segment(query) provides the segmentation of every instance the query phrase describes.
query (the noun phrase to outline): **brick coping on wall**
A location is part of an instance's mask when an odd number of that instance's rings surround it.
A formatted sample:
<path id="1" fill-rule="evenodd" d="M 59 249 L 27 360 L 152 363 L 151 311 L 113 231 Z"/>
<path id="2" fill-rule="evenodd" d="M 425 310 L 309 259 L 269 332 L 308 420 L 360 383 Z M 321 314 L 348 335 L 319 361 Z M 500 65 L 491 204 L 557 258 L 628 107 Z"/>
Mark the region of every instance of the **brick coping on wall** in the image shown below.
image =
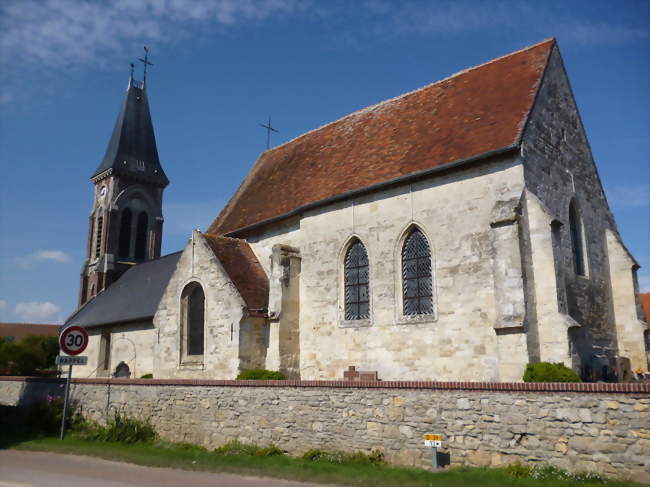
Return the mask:
<path id="1" fill-rule="evenodd" d="M 650 394 L 650 382 L 634 383 L 548 383 L 500 382 L 446 382 L 424 381 L 371 381 L 281 380 L 206 380 L 184 379 L 142 379 L 76 378 L 71 381 L 76 384 L 106 385 L 181 386 L 259 387 L 324 388 L 339 388 L 400 389 L 457 390 L 470 390 L 496 392 L 569 392 L 592 393 L 635 393 Z M 63 378 L 26 377 L 21 376 L 0 376 L 0 381 L 27 382 L 66 382 Z"/>

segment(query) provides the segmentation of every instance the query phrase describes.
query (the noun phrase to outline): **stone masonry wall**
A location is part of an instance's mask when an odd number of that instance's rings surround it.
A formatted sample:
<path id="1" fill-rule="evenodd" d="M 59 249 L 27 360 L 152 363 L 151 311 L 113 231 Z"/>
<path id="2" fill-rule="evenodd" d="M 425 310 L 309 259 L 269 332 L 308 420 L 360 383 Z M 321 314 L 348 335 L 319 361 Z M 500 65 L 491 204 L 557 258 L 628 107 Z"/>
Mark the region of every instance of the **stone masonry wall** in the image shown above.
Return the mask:
<path id="1" fill-rule="evenodd" d="M 611 243 L 623 248 L 613 215 L 610 211 L 558 48 L 554 47 L 537 99 L 523 137 L 522 150 L 528 209 L 527 217 L 531 231 L 533 267 L 527 278 L 535 289 L 536 317 L 531 317 L 531 328 L 539 334 L 540 360 L 559 361 L 578 369 L 582 366 L 584 376 L 603 377 L 605 371 L 617 368 L 616 358 L 625 357 L 631 360 L 631 369 L 646 368 L 642 336 L 644 328 L 637 316 L 632 257 L 627 256 L 626 269 L 622 268 L 623 261 L 613 263 L 607 236 L 609 231 Z M 568 209 L 573 199 L 581 220 L 584 245 L 585 275 L 579 275 L 574 270 Z M 531 203 L 536 203 L 540 209 L 536 218 Z M 567 336 L 568 328 L 573 328 L 571 345 Z"/>
<path id="2" fill-rule="evenodd" d="M 292 454 L 299 454 L 311 448 L 371 451 L 380 448 L 390 463 L 426 467 L 430 465 L 430 449 L 423 447 L 422 434 L 442 432 L 443 436 L 442 463 L 497 466 L 517 461 L 530 463 L 545 462 L 570 470 L 592 470 L 612 476 L 650 482 L 650 384 L 563 384 L 384 382 L 356 383 L 332 381 L 289 381 L 282 383 L 271 381 L 113 380 L 87 379 L 74 381 L 71 393 L 86 416 L 102 422 L 116 410 L 130 416 L 150 419 L 163 438 L 215 447 L 233 439 L 262 445 L 273 443 Z M 50 394 L 63 394 L 63 381 L 38 379 L 0 378 L 0 404 L 26 404 Z"/>
<path id="3" fill-rule="evenodd" d="M 504 381 L 519 380 L 528 361 L 524 332 L 519 321 L 517 333 L 497 337 L 495 327 L 504 323 L 497 311 L 508 307 L 511 315 L 523 297 L 521 281 L 495 295 L 493 209 L 495 205 L 520 198 L 524 187 L 523 168 L 518 153 L 491 160 L 489 164 L 476 164 L 458 171 L 442 174 L 306 211 L 300 220 L 247 239 L 269 275 L 272 249 L 275 244 L 289 245 L 300 251 L 299 295 L 300 299 L 299 334 L 300 379 L 338 379 L 351 364 L 362 370 L 374 370 L 383 379 Z M 426 235 L 432 254 L 434 313 L 414 320 L 402 315 L 401 248 L 406 235 L 414 225 Z M 364 245 L 369 257 L 370 318 L 366 320 L 344 321 L 344 291 L 343 262 L 350 240 L 357 237 Z M 499 254 L 503 260 L 512 261 L 508 248 Z"/>

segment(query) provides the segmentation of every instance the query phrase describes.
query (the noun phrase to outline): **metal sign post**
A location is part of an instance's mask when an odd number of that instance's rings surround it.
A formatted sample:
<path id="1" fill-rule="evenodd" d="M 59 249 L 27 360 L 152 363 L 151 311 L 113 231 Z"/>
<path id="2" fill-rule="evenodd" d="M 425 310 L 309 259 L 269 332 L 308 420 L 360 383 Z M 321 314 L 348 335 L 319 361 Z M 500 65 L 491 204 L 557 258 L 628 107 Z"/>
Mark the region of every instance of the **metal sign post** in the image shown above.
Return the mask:
<path id="1" fill-rule="evenodd" d="M 424 442 L 425 446 L 428 446 L 432 448 L 432 469 L 436 470 L 439 468 L 437 460 L 437 449 L 441 447 L 442 441 L 442 434 L 424 434 Z"/>
<path id="2" fill-rule="evenodd" d="M 72 364 L 70 364 L 68 370 L 68 374 L 65 389 L 64 401 L 64 405 L 61 425 L 60 436 L 60 440 L 64 440 L 64 435 L 68 405 L 69 393 L 70 384 L 71 380 Z"/>
<path id="3" fill-rule="evenodd" d="M 73 365 L 83 365 L 87 364 L 87 356 L 77 356 L 87 348 L 89 338 L 86 330 L 78 326 L 70 326 L 61 331 L 59 338 L 59 344 L 61 351 L 69 356 L 56 356 L 56 365 L 69 365 L 65 389 L 63 413 L 60 434 L 60 440 L 63 440 L 65 428 L 69 399 L 69 392 Z"/>

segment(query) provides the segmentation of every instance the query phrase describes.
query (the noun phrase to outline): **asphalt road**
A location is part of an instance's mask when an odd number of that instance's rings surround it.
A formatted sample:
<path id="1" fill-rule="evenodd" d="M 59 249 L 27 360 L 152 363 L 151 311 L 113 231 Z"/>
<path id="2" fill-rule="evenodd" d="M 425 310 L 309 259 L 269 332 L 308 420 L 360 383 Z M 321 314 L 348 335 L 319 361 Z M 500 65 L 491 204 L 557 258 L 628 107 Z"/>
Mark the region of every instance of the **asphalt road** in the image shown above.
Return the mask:
<path id="1" fill-rule="evenodd" d="M 12 450 L 0 450 L 0 487 L 157 487 L 313 487 L 317 486 L 312 484 L 254 477 L 246 477 L 229 474 L 186 471 L 168 468 L 152 468 L 82 456 L 60 454 L 45 452 L 31 452 Z"/>

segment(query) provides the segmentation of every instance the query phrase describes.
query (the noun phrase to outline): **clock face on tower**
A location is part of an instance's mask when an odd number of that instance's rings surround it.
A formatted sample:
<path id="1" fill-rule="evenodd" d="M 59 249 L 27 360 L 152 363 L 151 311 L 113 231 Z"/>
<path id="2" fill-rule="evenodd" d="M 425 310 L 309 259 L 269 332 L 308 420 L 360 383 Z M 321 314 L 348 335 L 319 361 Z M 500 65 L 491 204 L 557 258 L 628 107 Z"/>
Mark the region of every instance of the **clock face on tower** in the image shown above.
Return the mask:
<path id="1" fill-rule="evenodd" d="M 107 191 L 107 190 L 106 186 L 102 186 L 99 193 L 99 200 L 102 201 L 103 201 L 106 195 Z"/>

